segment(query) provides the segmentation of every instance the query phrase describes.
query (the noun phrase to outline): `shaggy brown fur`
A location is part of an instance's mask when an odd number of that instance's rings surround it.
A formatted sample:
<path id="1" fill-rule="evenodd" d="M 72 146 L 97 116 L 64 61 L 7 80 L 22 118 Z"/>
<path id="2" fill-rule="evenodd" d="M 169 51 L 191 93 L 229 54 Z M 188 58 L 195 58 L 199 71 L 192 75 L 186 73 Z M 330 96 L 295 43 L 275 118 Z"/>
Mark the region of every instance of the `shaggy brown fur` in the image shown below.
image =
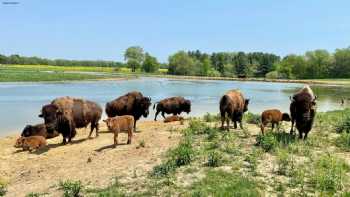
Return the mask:
<path id="1" fill-rule="evenodd" d="M 264 129 L 268 123 L 271 123 L 272 125 L 272 129 L 273 131 L 275 125 L 276 123 L 278 127 L 281 121 L 290 121 L 291 119 L 288 113 L 282 113 L 280 110 L 276 109 L 272 109 L 270 110 L 265 110 L 261 115 L 261 131 L 264 136 Z"/>
<path id="2" fill-rule="evenodd" d="M 151 104 L 151 98 L 145 97 L 139 92 L 133 91 L 121 96 L 114 100 L 107 103 L 106 104 L 105 110 L 108 117 L 112 117 L 126 115 L 132 115 L 134 118 L 134 127 L 136 131 L 136 121 L 140 119 L 141 115 L 142 116 L 146 118 L 148 116 L 149 112 L 149 107 Z"/>
<path id="3" fill-rule="evenodd" d="M 241 130 L 243 128 L 242 123 L 242 121 L 243 113 L 247 111 L 248 109 L 249 99 L 245 99 L 243 95 L 240 91 L 236 90 L 230 90 L 221 98 L 220 103 L 220 108 L 221 120 L 222 124 L 221 128 L 224 128 L 224 124 L 225 120 L 226 119 L 227 125 L 227 130 L 229 130 L 229 123 L 230 119 L 233 121 L 235 130 L 237 127 L 237 122 L 239 122 Z M 228 117 L 227 119 L 226 116 L 227 113 Z"/>
<path id="4" fill-rule="evenodd" d="M 123 116 L 118 116 L 104 120 L 103 120 L 106 124 L 109 130 L 110 131 L 114 133 L 114 147 L 116 147 L 118 143 L 118 134 L 121 132 L 127 132 L 128 134 L 128 139 L 127 144 L 131 144 L 132 134 L 133 136 L 134 124 L 134 117 L 130 115 L 125 115 Z"/>
<path id="5" fill-rule="evenodd" d="M 187 114 L 191 112 L 191 101 L 186 99 L 183 97 L 170 97 L 172 98 L 167 98 L 162 100 L 157 103 L 159 104 L 154 104 L 153 108 L 154 110 L 156 105 L 156 111 L 154 120 L 156 121 L 157 116 L 161 111 L 161 115 L 162 115 L 164 119 L 165 117 L 164 113 L 168 114 L 172 114 L 175 116 L 182 113 L 182 112 L 186 112 Z"/>
<path id="6" fill-rule="evenodd" d="M 14 146 L 14 147 L 18 148 L 22 148 L 24 150 L 29 150 L 30 152 L 41 148 L 46 146 L 47 145 L 46 140 L 44 137 L 40 136 L 32 136 L 28 137 L 22 137 L 18 138 Z"/>
<path id="7" fill-rule="evenodd" d="M 44 138 L 49 139 L 59 136 L 59 133 L 56 131 L 52 132 L 54 133 L 49 133 L 47 132 L 45 124 L 38 124 L 36 125 L 27 125 L 23 130 L 21 134 L 22 137 L 37 136 L 43 136 Z"/>
<path id="8" fill-rule="evenodd" d="M 98 135 L 99 125 L 98 123 L 101 118 L 102 112 L 102 108 L 98 104 L 91 101 L 69 97 L 62 97 L 54 100 L 49 104 L 42 107 L 42 113 L 38 116 L 44 118 L 46 127 L 48 132 L 52 133 L 56 130 L 63 135 L 63 144 L 66 144 L 66 138 L 68 138 L 70 142 L 72 137 L 73 138 L 76 132 L 75 128 L 83 128 L 90 124 L 91 124 L 91 129 L 89 135 L 89 139 L 93 131 L 95 128 L 96 134 L 96 138 Z"/>
<path id="9" fill-rule="evenodd" d="M 173 116 L 167 117 L 164 119 L 164 123 L 172 122 L 176 121 L 180 121 L 184 120 L 184 118 L 180 116 L 175 115 Z"/>

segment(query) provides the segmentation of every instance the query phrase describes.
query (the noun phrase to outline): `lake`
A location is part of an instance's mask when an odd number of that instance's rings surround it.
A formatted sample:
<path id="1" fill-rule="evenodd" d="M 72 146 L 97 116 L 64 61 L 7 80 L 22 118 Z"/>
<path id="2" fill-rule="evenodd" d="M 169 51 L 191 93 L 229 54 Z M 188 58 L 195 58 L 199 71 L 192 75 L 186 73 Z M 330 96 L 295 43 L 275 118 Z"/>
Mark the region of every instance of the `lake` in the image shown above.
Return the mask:
<path id="1" fill-rule="evenodd" d="M 227 90 L 234 89 L 240 89 L 249 100 L 250 98 L 249 111 L 255 113 L 259 113 L 268 108 L 276 108 L 289 112 L 289 96 L 302 87 L 303 84 L 254 82 L 230 81 L 194 80 L 181 80 L 154 78 L 139 78 L 135 79 L 122 81 L 96 81 L 45 83 L 0 83 L 0 135 L 3 136 L 15 132 L 20 133 L 26 124 L 36 124 L 44 121 L 37 116 L 40 112 L 41 106 L 48 103 L 56 97 L 67 96 L 78 97 L 98 102 L 104 108 L 106 102 L 114 99 L 130 91 L 141 91 L 144 95 L 152 98 L 152 103 L 167 97 L 176 96 L 182 96 L 192 101 L 192 111 L 189 116 L 201 116 L 208 112 L 217 114 L 219 111 L 219 102 L 220 98 Z M 318 111 L 326 111 L 340 109 L 346 106 L 340 106 L 340 98 L 345 97 L 350 98 L 350 88 L 339 86 L 311 86 L 318 97 Z M 150 116 L 146 119 L 152 119 L 154 116 L 154 110 L 150 108 Z M 157 117 L 162 120 L 161 116 Z"/>

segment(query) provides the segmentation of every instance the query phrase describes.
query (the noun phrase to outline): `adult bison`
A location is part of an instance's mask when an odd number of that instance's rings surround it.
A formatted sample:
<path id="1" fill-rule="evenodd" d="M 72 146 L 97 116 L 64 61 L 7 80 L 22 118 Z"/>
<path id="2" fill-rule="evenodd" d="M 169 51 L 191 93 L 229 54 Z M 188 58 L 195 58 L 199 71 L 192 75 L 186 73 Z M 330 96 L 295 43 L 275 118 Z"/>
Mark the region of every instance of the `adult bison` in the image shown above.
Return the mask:
<path id="1" fill-rule="evenodd" d="M 56 131 L 55 131 L 51 133 L 47 132 L 46 125 L 44 124 L 39 124 L 35 125 L 26 125 L 26 126 L 23 130 L 21 134 L 22 137 L 37 136 L 41 136 L 47 139 L 50 139 L 59 136 L 59 133 Z"/>
<path id="2" fill-rule="evenodd" d="M 238 121 L 240 125 L 241 130 L 243 128 L 242 123 L 243 113 L 247 111 L 248 109 L 249 99 L 245 99 L 242 93 L 238 90 L 230 90 L 221 98 L 220 103 L 220 108 L 221 120 L 222 124 L 221 128 L 225 128 L 224 127 L 225 118 L 227 121 L 227 130 L 229 130 L 229 124 L 230 118 L 234 124 L 234 127 L 236 130 Z M 228 116 L 227 120 L 226 118 L 226 113 Z"/>
<path id="3" fill-rule="evenodd" d="M 65 142 L 67 137 L 69 142 L 75 136 L 76 132 L 76 128 L 80 128 L 87 127 L 88 124 L 91 124 L 91 129 L 89 135 L 89 139 L 93 131 L 95 128 L 96 136 L 97 138 L 98 134 L 99 126 L 99 121 L 101 118 L 102 113 L 102 109 L 97 103 L 90 101 L 76 98 L 68 97 L 61 97 L 56 99 L 55 99 L 49 104 L 42 107 L 41 114 L 38 116 L 44 118 L 45 123 L 47 132 L 52 133 L 56 131 L 62 134 L 63 138 L 63 144 L 67 143 Z"/>
<path id="4" fill-rule="evenodd" d="M 312 128 L 316 112 L 316 100 L 317 98 L 310 87 L 306 85 L 298 92 L 291 97 L 290 98 L 291 102 L 290 107 L 291 117 L 291 121 L 292 123 L 290 133 L 292 134 L 294 133 L 293 129 L 294 123 L 299 133 L 299 138 L 302 139 L 306 139 L 309 132 Z M 303 135 L 304 132 L 304 137 Z"/>
<path id="5" fill-rule="evenodd" d="M 140 119 L 141 115 L 142 116 L 146 118 L 148 116 L 149 112 L 149 108 L 151 104 L 151 98 L 145 97 L 139 92 L 135 91 L 133 91 L 121 96 L 114 100 L 106 103 L 105 111 L 108 116 L 108 117 L 112 117 L 126 115 L 132 115 L 134 118 L 134 128 L 136 132 L 136 121 Z"/>
<path id="6" fill-rule="evenodd" d="M 159 104 L 154 104 L 153 108 L 154 110 L 156 105 L 156 112 L 154 120 L 156 121 L 157 116 L 161 111 L 162 113 L 161 114 L 165 119 L 164 113 L 171 114 L 172 114 L 175 116 L 182 113 L 182 112 L 186 112 L 187 114 L 191 112 L 191 101 L 189 100 L 187 100 L 183 97 L 172 97 L 161 100 L 157 103 Z"/>

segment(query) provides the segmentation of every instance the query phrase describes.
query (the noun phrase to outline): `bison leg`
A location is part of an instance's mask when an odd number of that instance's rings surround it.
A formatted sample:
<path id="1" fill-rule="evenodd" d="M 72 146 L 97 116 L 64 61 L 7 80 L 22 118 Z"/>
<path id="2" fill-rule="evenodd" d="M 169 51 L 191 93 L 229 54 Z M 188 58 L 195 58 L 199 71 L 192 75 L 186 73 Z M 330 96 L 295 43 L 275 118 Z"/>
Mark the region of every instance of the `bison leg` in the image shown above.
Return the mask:
<path id="1" fill-rule="evenodd" d="M 273 131 L 275 126 L 275 123 L 272 123 L 272 126 L 271 131 Z"/>
<path id="2" fill-rule="evenodd" d="M 225 115 L 224 111 L 222 114 L 221 112 L 221 121 L 222 125 L 221 123 L 221 129 L 224 129 Z"/>
<path id="3" fill-rule="evenodd" d="M 264 130 L 265 124 L 263 123 L 262 122 L 260 127 L 261 129 L 262 135 L 264 135 Z"/>
<path id="4" fill-rule="evenodd" d="M 98 121 L 95 125 L 96 137 L 100 136 L 99 135 L 99 125 Z"/>
<path id="5" fill-rule="evenodd" d="M 293 135 L 294 133 L 293 128 L 295 120 L 292 118 L 291 122 L 292 124 L 291 125 L 290 134 Z"/>
<path id="6" fill-rule="evenodd" d="M 164 119 L 166 118 L 164 112 L 161 113 L 161 114 Z"/>
<path id="7" fill-rule="evenodd" d="M 230 127 L 229 129 L 230 121 L 229 119 L 226 119 L 227 127 L 227 131 L 229 131 Z"/>
<path id="8" fill-rule="evenodd" d="M 239 124 L 240 128 L 243 129 L 242 119 L 241 121 L 240 119 Z"/>
<path id="9" fill-rule="evenodd" d="M 304 137 L 303 139 L 306 140 L 307 138 L 308 132 L 305 132 Z"/>
<path id="10" fill-rule="evenodd" d="M 64 145 L 68 142 L 66 142 L 66 137 L 64 135 L 63 138 L 62 144 Z"/>
<path id="11" fill-rule="evenodd" d="M 132 129 L 134 128 L 130 128 L 128 131 L 128 137 L 127 144 L 131 144 L 132 133 Z"/>
<path id="12" fill-rule="evenodd" d="M 134 120 L 134 132 L 136 132 L 136 120 Z"/>
<path id="13" fill-rule="evenodd" d="M 118 143 L 118 132 L 116 129 L 114 132 L 114 147 L 115 149 Z"/>
<path id="14" fill-rule="evenodd" d="M 234 123 L 234 129 L 237 129 L 237 121 L 233 121 Z"/>
<path id="15" fill-rule="evenodd" d="M 303 139 L 302 131 L 301 133 L 299 130 L 299 139 Z"/>
<path id="16" fill-rule="evenodd" d="M 158 114 L 161 112 L 157 110 L 155 114 L 155 116 L 154 121 L 158 121 L 156 120 L 158 115 Z"/>

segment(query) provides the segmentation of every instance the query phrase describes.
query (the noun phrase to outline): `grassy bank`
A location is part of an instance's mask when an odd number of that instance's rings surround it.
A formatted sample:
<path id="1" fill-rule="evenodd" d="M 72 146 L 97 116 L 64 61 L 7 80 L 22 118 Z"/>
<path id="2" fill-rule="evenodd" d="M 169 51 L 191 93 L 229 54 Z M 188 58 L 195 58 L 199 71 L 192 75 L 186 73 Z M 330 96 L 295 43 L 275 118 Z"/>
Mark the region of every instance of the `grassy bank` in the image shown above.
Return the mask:
<path id="1" fill-rule="evenodd" d="M 350 196 L 350 109 L 345 110 L 322 113 L 317 115 L 314 127 L 307 141 L 298 140 L 295 136 L 288 134 L 289 124 L 282 125 L 278 132 L 269 132 L 264 136 L 260 135 L 257 118 L 253 114 L 245 117 L 245 129 L 239 130 L 222 131 L 218 128 L 219 120 L 217 116 L 207 115 L 201 119 L 194 119 L 190 120 L 188 127 L 182 130 L 173 129 L 168 132 L 181 132 L 181 138 L 179 143 L 164 155 L 160 164 L 155 166 L 149 171 L 147 176 L 138 178 L 136 174 L 132 177 L 116 177 L 107 188 L 97 188 L 91 185 L 85 185 L 78 180 L 67 180 L 59 183 L 58 188 L 70 197 L 79 193 L 85 196 Z"/>

